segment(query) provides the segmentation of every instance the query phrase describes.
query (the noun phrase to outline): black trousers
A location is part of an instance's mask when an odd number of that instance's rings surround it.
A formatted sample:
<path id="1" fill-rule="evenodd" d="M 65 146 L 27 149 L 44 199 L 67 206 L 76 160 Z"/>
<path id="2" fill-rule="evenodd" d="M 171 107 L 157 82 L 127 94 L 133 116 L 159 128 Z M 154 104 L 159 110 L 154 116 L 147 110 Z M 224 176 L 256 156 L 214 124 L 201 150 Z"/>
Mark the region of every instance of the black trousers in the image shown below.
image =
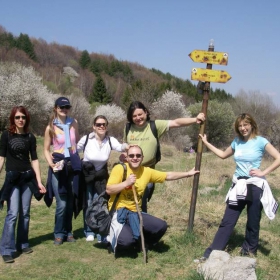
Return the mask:
<path id="1" fill-rule="evenodd" d="M 149 211 L 147 210 L 148 208 L 147 206 L 148 200 L 149 202 L 153 194 L 155 188 L 155 184 L 154 183 L 150 183 L 146 186 L 142 199 L 142 206 L 141 204 L 142 212 L 148 213 L 147 212 Z"/>
<path id="2" fill-rule="evenodd" d="M 260 199 L 262 195 L 263 190 L 251 184 L 252 190 L 252 201 L 239 200 L 237 206 L 227 204 L 224 215 L 218 230 L 215 236 L 212 244 L 206 249 L 204 253 L 204 257 L 208 258 L 212 251 L 213 250 L 224 250 L 241 213 L 247 204 L 247 221 L 246 228 L 245 239 L 242 245 L 242 248 L 245 252 L 256 253 L 258 247 L 259 237 L 260 222 L 261 218 L 261 213 L 263 208 Z"/>
<path id="3" fill-rule="evenodd" d="M 143 223 L 143 230 L 145 242 L 146 244 L 151 245 L 158 242 L 165 233 L 167 229 L 167 223 L 163 220 L 150 215 L 145 213 L 142 213 Z M 118 237 L 117 246 L 124 247 L 128 247 L 136 244 L 136 240 L 133 238 L 132 231 L 129 225 L 125 224 L 122 229 Z"/>

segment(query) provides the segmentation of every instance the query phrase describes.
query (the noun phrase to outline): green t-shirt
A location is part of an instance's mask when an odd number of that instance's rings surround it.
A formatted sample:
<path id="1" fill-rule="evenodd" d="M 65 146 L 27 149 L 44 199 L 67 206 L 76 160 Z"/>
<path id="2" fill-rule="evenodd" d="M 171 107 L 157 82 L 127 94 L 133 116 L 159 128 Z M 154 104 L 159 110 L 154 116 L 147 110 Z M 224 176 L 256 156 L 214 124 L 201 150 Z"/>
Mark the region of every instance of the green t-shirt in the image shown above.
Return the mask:
<path id="1" fill-rule="evenodd" d="M 150 123 L 148 121 L 145 127 L 139 127 L 133 124 L 131 126 L 127 136 L 124 140 L 127 143 L 132 145 L 136 145 L 140 146 L 143 151 L 144 158 L 143 161 L 142 165 L 150 167 L 155 165 L 156 161 L 157 141 L 153 134 L 153 133 L 150 127 Z M 169 128 L 169 121 L 167 120 L 156 120 L 155 122 L 158 134 L 158 138 L 160 138 Z"/>

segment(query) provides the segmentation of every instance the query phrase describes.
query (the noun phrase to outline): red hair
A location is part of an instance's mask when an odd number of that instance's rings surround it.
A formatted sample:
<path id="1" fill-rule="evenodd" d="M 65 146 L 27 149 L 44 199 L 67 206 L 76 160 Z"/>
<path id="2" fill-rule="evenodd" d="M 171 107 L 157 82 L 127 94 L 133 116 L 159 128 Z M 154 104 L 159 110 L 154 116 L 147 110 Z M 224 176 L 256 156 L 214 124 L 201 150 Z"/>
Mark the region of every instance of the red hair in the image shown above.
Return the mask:
<path id="1" fill-rule="evenodd" d="M 17 132 L 16 131 L 15 118 L 16 113 L 19 112 L 25 115 L 26 116 L 26 120 L 23 130 L 24 128 L 24 132 L 27 133 L 29 129 L 30 119 L 30 115 L 28 111 L 25 107 L 21 106 L 16 106 L 12 108 L 9 119 L 10 123 L 8 130 L 13 133 Z"/>

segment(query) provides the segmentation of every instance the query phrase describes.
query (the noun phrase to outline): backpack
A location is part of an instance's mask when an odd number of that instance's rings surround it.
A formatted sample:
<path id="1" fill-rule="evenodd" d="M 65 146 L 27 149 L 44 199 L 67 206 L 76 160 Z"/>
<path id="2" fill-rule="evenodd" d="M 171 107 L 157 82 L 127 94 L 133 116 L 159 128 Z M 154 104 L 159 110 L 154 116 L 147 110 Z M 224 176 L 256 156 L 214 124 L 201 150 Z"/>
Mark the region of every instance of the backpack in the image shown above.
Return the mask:
<path id="1" fill-rule="evenodd" d="M 87 208 L 85 216 L 85 221 L 86 223 L 95 234 L 99 234 L 105 236 L 109 234 L 112 217 L 115 210 L 115 207 L 120 194 L 120 192 L 117 194 L 115 198 L 112 206 L 110 212 L 108 209 L 108 201 L 110 196 L 105 192 L 107 191 L 103 191 L 98 197 L 94 198 L 91 205 Z M 127 171 L 126 165 L 122 163 L 121 163 L 124 169 L 123 178 L 122 182 L 126 179 Z"/>
<path id="2" fill-rule="evenodd" d="M 158 134 L 155 122 L 154 120 L 151 120 L 149 121 L 151 130 L 153 134 L 157 141 L 157 145 L 156 158 L 156 163 L 160 161 L 161 160 L 161 156 L 160 143 L 158 138 Z M 127 123 L 126 126 L 125 130 L 126 134 L 126 138 L 131 127 L 131 123 Z"/>

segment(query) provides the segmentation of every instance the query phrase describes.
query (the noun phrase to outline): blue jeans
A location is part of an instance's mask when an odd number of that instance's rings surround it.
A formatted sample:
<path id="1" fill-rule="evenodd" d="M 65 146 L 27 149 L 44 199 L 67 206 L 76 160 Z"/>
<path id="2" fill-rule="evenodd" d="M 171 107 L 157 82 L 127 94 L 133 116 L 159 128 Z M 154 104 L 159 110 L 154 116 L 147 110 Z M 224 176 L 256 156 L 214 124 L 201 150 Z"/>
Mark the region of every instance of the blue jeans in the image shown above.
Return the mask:
<path id="1" fill-rule="evenodd" d="M 98 194 L 94 186 L 94 183 L 88 183 L 86 187 L 86 192 L 87 206 L 90 206 L 94 198 L 98 197 Z M 88 237 L 90 235 L 94 235 L 94 234 L 90 228 L 88 226 L 85 221 L 85 216 L 86 210 L 85 208 L 83 212 L 84 230 L 85 236 Z M 101 237 L 98 233 L 97 236 L 98 241 L 101 241 Z"/>
<path id="2" fill-rule="evenodd" d="M 7 213 L 4 224 L 0 246 L 0 251 L 1 255 L 12 255 L 12 253 L 29 247 L 28 237 L 29 229 L 30 213 L 30 209 L 32 194 L 27 184 L 25 184 L 19 187 L 15 185 L 11 191 L 10 199 L 7 202 Z M 17 219 L 18 218 L 17 232 L 16 243 L 15 242 L 15 230 Z"/>
<path id="3" fill-rule="evenodd" d="M 54 237 L 64 239 L 70 236 L 73 236 L 72 231 L 73 204 L 74 199 L 72 187 L 73 176 L 69 175 L 67 179 L 67 194 L 59 194 L 58 173 L 53 173 L 52 176 L 52 186 L 53 190 L 56 200 L 55 225 L 54 228 Z"/>

